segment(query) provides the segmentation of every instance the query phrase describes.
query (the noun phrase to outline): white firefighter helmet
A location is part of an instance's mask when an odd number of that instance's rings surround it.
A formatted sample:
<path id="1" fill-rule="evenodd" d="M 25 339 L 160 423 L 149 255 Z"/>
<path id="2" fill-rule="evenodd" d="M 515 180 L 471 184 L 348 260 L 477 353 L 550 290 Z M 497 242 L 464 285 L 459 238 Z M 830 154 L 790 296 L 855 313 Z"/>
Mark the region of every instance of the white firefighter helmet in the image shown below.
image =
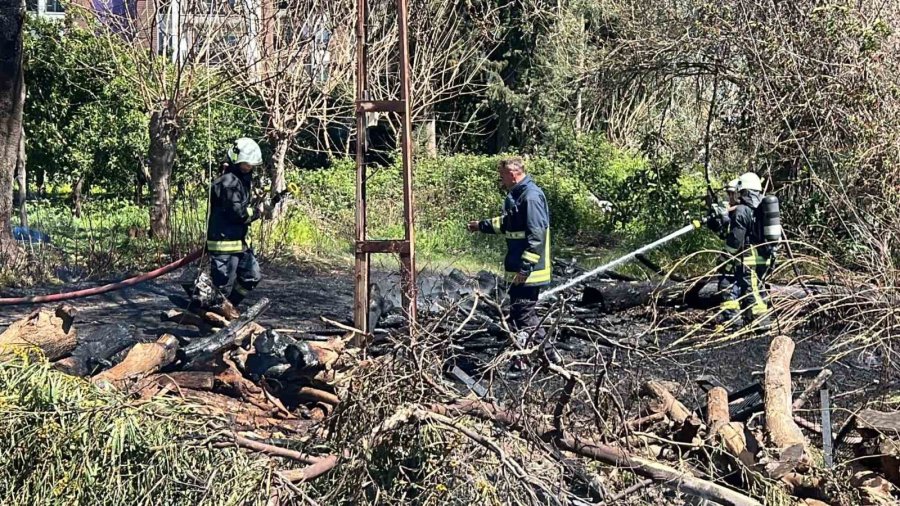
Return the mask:
<path id="1" fill-rule="evenodd" d="M 252 139 L 244 137 L 237 139 L 232 147 L 228 150 L 228 159 L 234 164 L 247 163 L 252 166 L 257 166 L 262 164 L 262 157 L 261 150 L 258 144 Z"/>
<path id="2" fill-rule="evenodd" d="M 739 179 L 734 179 L 730 181 L 724 186 L 724 190 L 727 192 L 737 192 L 740 181 Z"/>
<path id="3" fill-rule="evenodd" d="M 747 172 L 740 176 L 737 187 L 738 191 L 753 191 L 762 192 L 762 182 L 758 175 L 752 172 Z"/>

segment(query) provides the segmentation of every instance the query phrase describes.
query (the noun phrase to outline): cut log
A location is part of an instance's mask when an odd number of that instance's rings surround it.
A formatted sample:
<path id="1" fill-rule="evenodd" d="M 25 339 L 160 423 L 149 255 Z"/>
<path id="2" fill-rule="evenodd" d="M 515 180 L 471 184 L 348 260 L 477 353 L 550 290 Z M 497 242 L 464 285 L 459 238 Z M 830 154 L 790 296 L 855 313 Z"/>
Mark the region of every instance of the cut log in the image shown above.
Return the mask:
<path id="1" fill-rule="evenodd" d="M 710 433 L 715 434 L 720 426 L 730 422 L 730 415 L 728 397 L 728 391 L 721 387 L 714 387 L 707 394 L 707 422 L 710 428 Z"/>
<path id="2" fill-rule="evenodd" d="M 808 456 L 808 442 L 802 432 L 793 419 L 792 404 L 792 387 L 790 369 L 790 364 L 794 348 L 794 342 L 786 336 L 777 336 L 773 340 L 768 353 L 765 371 L 764 387 L 765 401 L 765 417 L 767 429 L 770 439 L 778 449 L 782 450 L 799 445 Z"/>
<path id="3" fill-rule="evenodd" d="M 884 439 L 879 446 L 879 452 L 881 456 L 881 463 L 882 471 L 887 479 L 895 485 L 900 486 L 900 442 L 893 439 Z"/>
<path id="4" fill-rule="evenodd" d="M 37 348 L 51 361 L 57 360 L 71 353 L 77 345 L 77 332 L 73 325 L 74 316 L 77 311 L 72 305 L 62 304 L 54 310 L 40 309 L 33 312 L 24 318 L 11 324 L 0 336 L 0 357 L 24 350 Z"/>
<path id="5" fill-rule="evenodd" d="M 883 477 L 870 470 L 864 468 L 857 464 L 851 464 L 853 475 L 850 481 L 851 485 L 859 490 L 861 497 L 861 504 L 866 505 L 895 505 L 897 503 L 893 496 L 896 489 L 892 484 Z"/>
<path id="6" fill-rule="evenodd" d="M 133 346 L 123 361 L 112 368 L 103 372 L 92 378 L 93 383 L 100 385 L 108 385 L 121 389 L 126 389 L 133 383 L 154 372 L 174 362 L 178 346 L 177 338 L 169 334 L 165 334 L 153 343 L 140 343 Z"/>
<path id="7" fill-rule="evenodd" d="M 744 466 L 751 467 L 756 464 L 756 460 L 752 453 L 747 449 L 747 442 L 743 424 L 736 422 L 730 422 L 730 415 L 728 399 L 728 393 L 723 387 L 716 387 L 707 392 L 707 420 L 710 428 L 709 433 L 712 437 L 717 438 L 731 456 L 739 460 Z"/>
<path id="8" fill-rule="evenodd" d="M 693 415 L 690 410 L 673 396 L 670 391 L 663 386 L 661 382 L 655 381 L 648 381 L 642 385 L 641 391 L 641 395 L 651 397 L 650 410 L 656 413 L 666 413 L 673 420 L 679 423 L 683 423 Z"/>
<path id="9" fill-rule="evenodd" d="M 243 428 L 275 430 L 288 433 L 307 433 L 314 422 L 295 419 L 284 420 L 272 416 L 249 403 L 242 402 L 225 395 L 188 389 L 184 389 L 181 393 L 187 401 L 200 405 L 200 413 L 229 418 Z"/>
<path id="10" fill-rule="evenodd" d="M 186 367 L 192 362 L 208 360 L 224 351 L 233 347 L 241 335 L 240 331 L 252 322 L 268 308 L 270 303 L 269 299 L 263 298 L 237 319 L 221 330 L 206 338 L 199 339 L 182 348 L 179 353 L 179 359 L 184 362 Z"/>
<path id="11" fill-rule="evenodd" d="M 227 326 L 230 322 L 230 320 L 219 314 L 215 313 L 211 311 L 201 310 L 200 315 L 209 325 L 215 328 L 223 328 Z"/>
<path id="12" fill-rule="evenodd" d="M 180 389 L 188 389 L 209 391 L 213 390 L 215 383 L 215 378 L 213 372 L 203 371 L 176 371 L 165 374 L 155 374 L 144 379 L 148 382 L 152 381 L 163 387 L 171 385 Z"/>
<path id="13" fill-rule="evenodd" d="M 856 426 L 858 431 L 865 437 L 874 437 L 881 434 L 891 437 L 895 437 L 900 436 L 900 411 L 895 411 L 889 412 L 870 409 L 864 409 L 857 414 L 856 419 Z"/>

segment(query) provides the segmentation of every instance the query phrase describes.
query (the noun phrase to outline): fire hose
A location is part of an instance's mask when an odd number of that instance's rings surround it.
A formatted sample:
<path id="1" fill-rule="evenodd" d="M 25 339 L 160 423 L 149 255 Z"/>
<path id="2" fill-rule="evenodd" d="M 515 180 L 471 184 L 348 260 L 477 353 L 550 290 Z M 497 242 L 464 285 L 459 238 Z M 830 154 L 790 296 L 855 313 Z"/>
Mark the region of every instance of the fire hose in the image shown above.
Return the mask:
<path id="1" fill-rule="evenodd" d="M 205 249 L 201 248 L 182 258 L 159 268 L 121 281 L 107 284 L 102 286 L 69 292 L 25 297 L 0 298 L 0 306 L 26 304 L 33 304 L 68 300 L 102 294 L 136 285 L 163 275 L 189 264 L 200 258 L 204 253 Z"/>
<path id="2" fill-rule="evenodd" d="M 633 258 L 638 255 L 645 253 L 653 249 L 701 227 L 704 220 L 694 220 L 691 224 L 687 225 L 676 231 L 658 240 L 646 245 L 601 266 L 580 275 L 565 283 L 540 294 L 539 299 L 545 299 L 555 294 L 577 285 L 590 278 L 619 265 Z"/>

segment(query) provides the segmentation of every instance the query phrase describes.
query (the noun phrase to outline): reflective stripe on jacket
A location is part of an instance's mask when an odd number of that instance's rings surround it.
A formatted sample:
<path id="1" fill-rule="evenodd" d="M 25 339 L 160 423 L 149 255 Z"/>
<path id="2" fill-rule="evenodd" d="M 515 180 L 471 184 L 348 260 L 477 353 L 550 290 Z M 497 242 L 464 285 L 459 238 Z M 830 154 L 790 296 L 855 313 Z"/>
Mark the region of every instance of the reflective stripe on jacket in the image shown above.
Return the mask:
<path id="1" fill-rule="evenodd" d="M 507 249 L 504 265 L 508 279 L 520 273 L 527 276 L 525 284 L 531 286 L 542 286 L 550 283 L 552 267 L 550 249 L 550 217 L 545 195 L 530 176 L 526 177 L 510 190 L 504 202 L 502 215 L 492 219 L 484 220 L 479 223 L 479 229 L 485 233 L 506 235 Z"/>
<path id="2" fill-rule="evenodd" d="M 246 238 L 249 227 L 254 218 L 253 210 L 250 206 L 250 200 L 252 180 L 251 174 L 242 173 L 238 167 L 232 165 L 212 184 L 210 199 L 210 214 L 207 235 L 207 248 L 210 253 L 239 253 L 246 249 Z"/>

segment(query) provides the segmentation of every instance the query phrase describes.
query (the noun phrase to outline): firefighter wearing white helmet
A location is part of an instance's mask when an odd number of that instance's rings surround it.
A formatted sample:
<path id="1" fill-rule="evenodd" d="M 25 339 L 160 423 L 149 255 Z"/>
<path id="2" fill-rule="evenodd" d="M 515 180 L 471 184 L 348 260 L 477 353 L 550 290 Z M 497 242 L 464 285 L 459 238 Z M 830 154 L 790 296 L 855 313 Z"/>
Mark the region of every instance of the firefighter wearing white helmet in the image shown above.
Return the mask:
<path id="1" fill-rule="evenodd" d="M 764 282 L 771 262 L 771 252 L 764 245 L 766 241 L 762 233 L 762 219 L 758 210 L 763 200 L 762 183 L 758 175 L 749 171 L 739 177 L 736 187 L 740 197 L 731 215 L 730 226 L 726 239 L 725 251 L 732 259 L 736 287 L 730 293 L 722 304 L 720 317 L 724 328 L 733 329 L 743 326 L 742 308 L 749 311 L 753 318 L 754 324 L 759 330 L 768 330 L 770 326 L 769 319 L 769 301 Z"/>
<path id="2" fill-rule="evenodd" d="M 260 146 L 251 138 L 238 138 L 227 151 L 227 158 L 222 175 L 213 182 L 210 194 L 210 209 L 207 233 L 207 248 L 210 258 L 210 276 L 213 284 L 220 293 L 219 308 L 224 315 L 232 318 L 238 315 L 236 307 L 257 284 L 261 278 L 260 268 L 253 250 L 247 243 L 247 236 L 251 222 L 271 214 L 271 206 L 261 203 L 256 206 L 251 206 L 252 170 L 263 163 Z"/>

